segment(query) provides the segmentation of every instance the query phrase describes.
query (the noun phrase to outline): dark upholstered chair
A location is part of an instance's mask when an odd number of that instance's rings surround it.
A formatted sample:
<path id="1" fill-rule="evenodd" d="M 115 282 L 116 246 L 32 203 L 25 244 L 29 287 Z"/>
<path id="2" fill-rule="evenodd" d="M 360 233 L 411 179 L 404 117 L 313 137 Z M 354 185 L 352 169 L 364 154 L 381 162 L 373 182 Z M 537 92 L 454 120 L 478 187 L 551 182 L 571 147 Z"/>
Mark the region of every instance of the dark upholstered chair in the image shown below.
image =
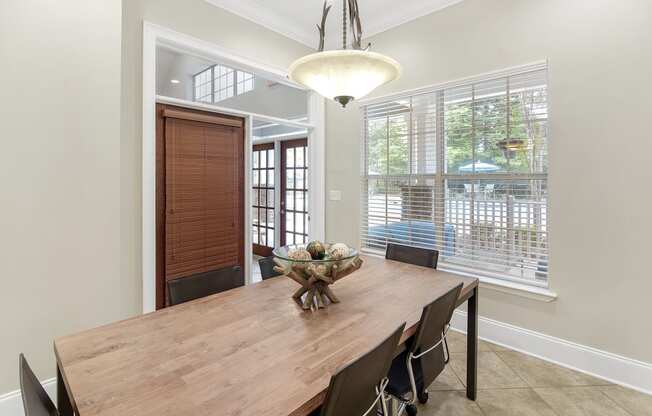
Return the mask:
<path id="1" fill-rule="evenodd" d="M 444 369 L 447 361 L 444 351 L 444 342 L 457 301 L 463 284 L 460 284 L 423 308 L 421 318 L 416 333 L 409 341 L 405 351 L 394 359 L 389 374 L 389 384 L 386 391 L 401 402 L 400 415 L 404 408 L 409 416 L 416 415 L 417 411 L 415 404 L 417 399 L 422 403 L 427 402 L 428 398 L 427 388 Z"/>
<path id="2" fill-rule="evenodd" d="M 258 262 L 260 267 L 262 279 L 265 280 L 282 275 L 274 270 L 275 265 L 273 256 L 262 258 L 258 260 Z"/>
<path id="3" fill-rule="evenodd" d="M 231 267 L 215 271 L 197 274 L 192 276 L 175 279 L 167 282 L 169 301 L 171 306 L 190 301 L 196 299 L 225 291 L 242 285 L 242 270 L 239 266 Z"/>
<path id="4" fill-rule="evenodd" d="M 428 249 L 416 247 L 412 247 L 388 242 L 386 250 L 386 258 L 392 260 L 424 267 L 437 268 L 439 253 L 437 250 Z"/>
<path id="5" fill-rule="evenodd" d="M 388 383 L 387 374 L 405 326 L 403 323 L 387 338 L 376 347 L 361 357 L 341 369 L 331 378 L 328 390 L 322 407 L 314 412 L 312 416 L 376 416 L 380 408 L 383 415 L 387 416 L 386 398 L 384 389 Z"/>
<path id="6" fill-rule="evenodd" d="M 58 416 L 59 414 L 54 404 L 29 366 L 23 354 L 19 355 L 19 370 L 20 384 L 25 416 Z"/>

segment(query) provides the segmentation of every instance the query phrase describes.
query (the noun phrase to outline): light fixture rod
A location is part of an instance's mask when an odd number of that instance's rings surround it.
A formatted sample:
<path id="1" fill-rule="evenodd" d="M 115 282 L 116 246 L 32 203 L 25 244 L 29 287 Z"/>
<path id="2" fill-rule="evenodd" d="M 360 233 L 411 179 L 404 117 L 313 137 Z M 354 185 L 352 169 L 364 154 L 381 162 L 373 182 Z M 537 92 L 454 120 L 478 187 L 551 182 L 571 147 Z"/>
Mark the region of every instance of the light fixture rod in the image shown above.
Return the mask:
<path id="1" fill-rule="evenodd" d="M 343 6 L 343 49 L 347 49 L 347 1 L 349 0 L 342 0 Z"/>

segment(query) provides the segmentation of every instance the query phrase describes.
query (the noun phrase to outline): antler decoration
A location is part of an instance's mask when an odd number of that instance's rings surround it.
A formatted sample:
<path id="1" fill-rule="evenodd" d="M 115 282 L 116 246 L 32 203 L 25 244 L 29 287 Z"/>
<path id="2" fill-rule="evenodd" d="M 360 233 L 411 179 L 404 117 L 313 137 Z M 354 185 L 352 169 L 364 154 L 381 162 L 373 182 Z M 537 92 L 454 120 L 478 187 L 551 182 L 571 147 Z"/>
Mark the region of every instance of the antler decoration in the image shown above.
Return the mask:
<path id="1" fill-rule="evenodd" d="M 325 27 L 328 14 L 332 6 L 327 4 L 327 0 L 325 0 L 323 6 L 323 12 L 322 16 L 321 25 L 316 25 L 320 36 L 320 40 L 318 50 L 320 52 L 324 51 L 325 41 Z"/>
<path id="2" fill-rule="evenodd" d="M 349 16 L 352 27 L 353 42 L 352 45 L 353 49 L 362 50 L 362 28 L 359 10 L 358 4 L 358 0 L 348 0 L 349 8 Z M 371 44 L 370 43 L 363 49 L 366 50 L 370 48 Z"/>

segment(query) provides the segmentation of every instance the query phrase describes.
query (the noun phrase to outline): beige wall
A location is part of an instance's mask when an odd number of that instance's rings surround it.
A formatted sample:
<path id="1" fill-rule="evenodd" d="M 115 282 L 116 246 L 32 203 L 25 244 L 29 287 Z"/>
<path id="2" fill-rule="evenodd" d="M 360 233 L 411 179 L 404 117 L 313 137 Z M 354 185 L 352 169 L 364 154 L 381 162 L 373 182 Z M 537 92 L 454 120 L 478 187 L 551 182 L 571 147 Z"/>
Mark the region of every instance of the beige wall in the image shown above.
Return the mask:
<path id="1" fill-rule="evenodd" d="M 122 93 L 121 185 L 121 274 L 125 290 L 123 294 L 133 315 L 141 310 L 142 292 L 141 267 L 141 167 L 142 95 L 142 24 L 144 20 L 217 44 L 236 53 L 279 68 L 286 68 L 295 59 L 309 52 L 307 47 L 200 0 L 124 0 L 123 12 Z"/>
<path id="2" fill-rule="evenodd" d="M 2 335 L 0 342 L 0 394 L 18 388 L 18 354 L 23 351 L 41 378 L 53 377 L 55 368 L 52 341 L 55 337 L 118 319 L 131 312 L 131 308 L 123 303 L 125 288 L 121 287 L 119 262 L 120 252 L 119 208 L 120 194 L 120 50 L 121 0 L 68 0 L 61 2 L 38 0 L 0 1 L 0 88 L 3 92 L 0 107 L 1 142 L 0 161 L 0 263 Z"/>
<path id="3" fill-rule="evenodd" d="M 19 352 L 25 352 L 41 379 L 55 376 L 51 341 L 56 337 L 137 314 L 141 311 L 142 288 L 140 256 L 141 228 L 141 137 L 142 19 L 209 41 L 275 66 L 286 67 L 292 60 L 308 51 L 304 46 L 198 0 L 127 0 L 75 0 L 55 2 L 41 0 L 0 1 L 0 80 L 4 94 L 0 106 L 3 150 L 0 154 L 0 199 L 3 209 L 0 219 L 0 275 L 2 279 L 2 340 L 0 344 L 0 394 L 18 388 L 17 360 Z"/>
<path id="4" fill-rule="evenodd" d="M 650 77 L 652 73 L 652 24 L 652 3 L 648 0 L 574 0 L 466 0 L 460 4 L 371 38 L 374 50 L 388 54 L 403 63 L 404 75 L 402 79 L 382 89 L 380 95 L 473 75 L 548 58 L 550 62 L 550 222 L 551 288 L 559 294 L 558 301 L 548 304 L 486 290 L 482 294 L 480 304 L 481 315 L 643 361 L 652 363 L 652 325 L 650 321 L 649 296 L 652 291 L 650 260 L 652 225 L 650 185 L 652 181 L 652 153 Z M 358 242 L 359 219 L 350 213 L 359 211 L 359 185 L 352 178 L 359 174 L 359 146 L 360 120 L 358 111 L 338 109 L 334 104 L 327 108 L 327 189 L 343 189 L 343 201 L 329 201 L 327 207 L 327 239 Z"/>

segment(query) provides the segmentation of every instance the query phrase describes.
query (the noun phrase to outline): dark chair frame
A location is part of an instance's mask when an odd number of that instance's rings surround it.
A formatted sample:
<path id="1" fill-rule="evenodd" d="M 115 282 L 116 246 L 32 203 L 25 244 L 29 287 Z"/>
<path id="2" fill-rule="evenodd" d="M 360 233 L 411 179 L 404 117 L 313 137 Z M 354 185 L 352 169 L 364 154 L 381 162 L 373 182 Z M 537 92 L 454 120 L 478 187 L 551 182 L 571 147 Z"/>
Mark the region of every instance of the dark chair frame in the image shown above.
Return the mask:
<path id="1" fill-rule="evenodd" d="M 167 281 L 167 290 L 169 305 L 173 306 L 222 292 L 242 285 L 242 279 L 243 274 L 241 266 L 234 266 L 213 271 L 196 274 L 191 276 L 178 278 Z"/>
<path id="2" fill-rule="evenodd" d="M 33 372 L 23 354 L 19 354 L 19 375 L 22 398 L 25 416 L 40 416 L 45 415 L 54 416 L 58 416 L 59 412 L 38 379 Z"/>
<path id="3" fill-rule="evenodd" d="M 274 262 L 274 256 L 268 256 L 270 257 L 265 257 L 258 260 L 261 272 L 262 279 L 265 280 L 282 275 L 282 274 L 274 270 L 275 263 Z"/>
<path id="4" fill-rule="evenodd" d="M 393 243 L 387 243 L 385 259 L 392 260 L 424 267 L 437 268 L 439 254 L 438 250 L 415 247 Z"/>
<path id="5" fill-rule="evenodd" d="M 448 352 L 447 339 L 447 334 L 450 328 L 450 321 L 456 306 L 456 301 L 459 297 L 463 284 L 459 284 L 423 308 L 421 318 L 416 333 L 409 343 L 405 362 L 410 384 L 411 396 L 409 399 L 394 396 L 400 403 L 399 409 L 397 414 L 401 415 L 405 409 L 409 415 L 416 415 L 417 411 L 415 406 L 417 399 L 422 403 L 426 403 L 428 399 L 427 392 L 427 386 L 423 386 L 424 391 L 418 390 L 413 362 L 431 353 L 439 347 L 443 345 L 444 359 L 444 367 L 448 362 L 450 356 Z M 433 345 L 427 346 L 423 345 L 427 340 L 423 340 L 423 335 L 429 325 L 432 315 L 431 311 L 437 303 L 446 300 L 451 300 L 445 321 L 444 327 L 442 329 L 440 338 L 434 341 Z"/>
<path id="6" fill-rule="evenodd" d="M 367 353 L 339 370 L 331 378 L 323 406 L 312 414 L 314 415 L 327 416 L 341 416 L 341 403 L 337 402 L 342 399 L 342 392 L 350 393 L 345 384 L 353 377 L 376 372 L 381 373 L 381 378 L 375 388 L 375 398 L 364 413 L 350 416 L 363 416 L 376 415 L 379 401 L 383 416 L 389 416 L 389 411 L 387 405 L 388 398 L 385 389 L 389 382 L 387 374 L 405 328 L 404 322 L 389 336 Z M 348 396 L 344 398 L 350 401 L 356 398 Z M 374 368 L 364 368 L 369 367 L 370 363 Z M 378 358 L 379 354 L 384 356 Z"/>

